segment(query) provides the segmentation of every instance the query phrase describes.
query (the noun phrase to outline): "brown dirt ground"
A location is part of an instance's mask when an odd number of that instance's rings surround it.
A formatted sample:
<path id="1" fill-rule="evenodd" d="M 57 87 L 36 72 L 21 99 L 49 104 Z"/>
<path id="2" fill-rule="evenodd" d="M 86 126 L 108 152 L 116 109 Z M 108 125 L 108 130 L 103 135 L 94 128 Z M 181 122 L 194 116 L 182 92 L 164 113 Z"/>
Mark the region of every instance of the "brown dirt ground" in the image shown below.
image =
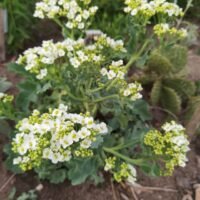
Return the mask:
<path id="1" fill-rule="evenodd" d="M 46 182 L 42 182 L 43 186 L 44 186 L 41 192 L 39 192 L 39 200 L 113 200 L 179 200 L 183 200 L 186 194 L 192 197 L 184 200 L 189 200 L 194 199 L 195 191 L 193 187 L 196 184 L 200 183 L 200 137 L 195 135 L 192 139 L 191 150 L 188 155 L 189 159 L 188 165 L 184 168 L 177 169 L 172 177 L 151 178 L 147 177 L 140 173 L 139 172 L 138 183 L 144 186 L 153 187 L 153 188 L 157 187 L 161 188 L 161 191 L 143 190 L 136 190 L 135 198 L 128 186 L 114 184 L 114 190 L 112 185 L 109 180 L 99 186 L 95 186 L 91 183 L 87 183 L 79 186 L 72 186 L 67 182 L 57 185 L 50 184 Z M 26 174 L 18 176 L 13 176 L 10 172 L 6 171 L 5 167 L 3 165 L 3 155 L 2 150 L 3 146 L 6 142 L 5 136 L 1 135 L 0 136 L 0 200 L 8 200 L 8 195 L 12 188 L 16 186 L 17 194 L 34 188 L 40 183 L 37 178 L 35 174 Z M 191 53 L 189 55 L 189 77 L 193 80 L 200 80 L 200 57 L 199 57 Z M 10 73 L 8 73 L 3 65 L 0 65 L 0 76 L 5 76 L 14 83 L 15 86 L 19 79 L 19 77 Z M 171 188 L 177 191 L 175 192 L 169 192 L 165 191 L 165 188 Z M 3 185 L 7 182 L 11 176 L 11 179 L 4 189 L 1 190 Z M 12 88 L 11 92 L 16 92 L 16 88 Z M 199 118 L 199 114 L 197 117 Z"/>

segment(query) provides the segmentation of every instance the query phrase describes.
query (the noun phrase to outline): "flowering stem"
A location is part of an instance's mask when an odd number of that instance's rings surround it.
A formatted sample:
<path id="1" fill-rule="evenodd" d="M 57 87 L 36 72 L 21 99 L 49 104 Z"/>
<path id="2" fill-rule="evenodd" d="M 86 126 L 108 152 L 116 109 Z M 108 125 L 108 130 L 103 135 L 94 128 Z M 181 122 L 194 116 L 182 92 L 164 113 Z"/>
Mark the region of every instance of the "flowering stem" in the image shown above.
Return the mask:
<path id="1" fill-rule="evenodd" d="M 118 150 L 126 148 L 134 145 L 140 142 L 139 138 L 138 140 L 136 140 L 129 142 L 125 144 L 121 144 L 117 146 L 110 148 L 113 150 Z"/>
<path id="2" fill-rule="evenodd" d="M 150 42 L 150 40 L 146 40 L 146 41 L 143 45 L 139 52 L 135 54 L 133 54 L 133 55 L 125 67 L 127 68 L 125 69 L 129 69 L 135 61 L 139 60 L 138 59 L 142 54 L 146 48 L 147 46 Z"/>
<path id="3" fill-rule="evenodd" d="M 103 146 L 103 150 L 108 153 L 110 153 L 126 161 L 131 164 L 139 166 L 143 166 L 144 165 L 143 163 L 143 159 L 132 159 L 114 150 L 110 148 L 104 147 Z"/>
<path id="4" fill-rule="evenodd" d="M 112 95 L 100 98 L 95 100 L 94 103 L 96 103 L 106 100 L 114 98 L 119 98 L 119 96 L 115 94 L 116 95 Z"/>
<path id="5" fill-rule="evenodd" d="M 189 0 L 187 3 L 186 7 L 182 16 L 177 25 L 177 28 L 179 28 L 182 22 L 184 17 L 191 6 L 193 1 L 194 0 Z"/>
<path id="6" fill-rule="evenodd" d="M 112 85 L 116 85 L 114 84 L 119 80 L 117 78 L 115 79 L 112 81 L 111 81 L 106 90 L 108 91 L 114 86 Z"/>

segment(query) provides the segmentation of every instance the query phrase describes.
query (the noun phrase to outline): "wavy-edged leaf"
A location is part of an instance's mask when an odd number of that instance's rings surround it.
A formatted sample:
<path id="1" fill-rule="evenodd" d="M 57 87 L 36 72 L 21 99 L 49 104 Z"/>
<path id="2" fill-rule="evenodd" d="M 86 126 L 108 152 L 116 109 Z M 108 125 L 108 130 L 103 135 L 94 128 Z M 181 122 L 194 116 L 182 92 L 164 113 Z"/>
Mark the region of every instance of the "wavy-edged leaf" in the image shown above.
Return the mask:
<path id="1" fill-rule="evenodd" d="M 182 99 L 184 99 L 184 100 L 189 98 L 194 95 L 196 90 L 196 86 L 195 86 L 194 82 L 191 81 L 186 79 L 176 78 L 172 78 L 174 79 L 165 79 L 163 82 L 164 85 L 171 88 L 175 90 Z"/>
<path id="2" fill-rule="evenodd" d="M 161 80 L 157 80 L 154 84 L 152 89 L 151 92 L 150 96 L 151 102 L 153 105 L 157 105 L 159 102 L 161 94 L 162 84 Z"/>
<path id="3" fill-rule="evenodd" d="M 73 186 L 74 185 L 77 185 L 82 183 L 86 181 L 85 180 L 91 176 L 96 173 L 98 165 L 98 163 L 97 159 L 93 158 L 85 158 L 83 159 L 71 161 L 69 165 L 68 177 L 71 181 Z"/>
<path id="4" fill-rule="evenodd" d="M 154 51 L 150 56 L 147 63 L 148 67 L 149 70 L 154 72 L 158 74 L 164 75 L 169 72 L 170 72 L 171 68 L 172 70 L 172 65 L 169 59 L 161 54 L 159 51 Z"/>
<path id="5" fill-rule="evenodd" d="M 184 46 L 179 45 L 175 45 L 171 48 L 166 50 L 165 54 L 172 64 L 173 68 L 171 69 L 175 72 L 182 71 L 180 70 L 184 69 L 187 63 L 187 48 Z"/>
<path id="6" fill-rule="evenodd" d="M 170 111 L 175 114 L 179 114 L 181 110 L 181 99 L 174 89 L 166 87 L 163 87 L 162 92 L 162 94 L 161 103 L 164 108 Z"/>

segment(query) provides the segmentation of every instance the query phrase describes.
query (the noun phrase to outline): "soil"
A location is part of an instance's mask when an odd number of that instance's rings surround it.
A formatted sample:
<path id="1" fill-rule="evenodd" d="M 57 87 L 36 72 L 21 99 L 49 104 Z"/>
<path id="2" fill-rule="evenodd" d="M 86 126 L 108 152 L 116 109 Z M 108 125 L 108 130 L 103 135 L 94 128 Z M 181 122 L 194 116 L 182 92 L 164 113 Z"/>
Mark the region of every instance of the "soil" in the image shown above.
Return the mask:
<path id="1" fill-rule="evenodd" d="M 16 176 L 6 170 L 3 164 L 3 146 L 8 142 L 5 136 L 1 134 L 0 138 L 0 200 L 6 200 L 13 187 L 15 187 L 17 191 L 17 195 L 35 188 L 40 184 L 43 184 L 43 189 L 38 192 L 39 200 L 190 200 L 195 199 L 195 191 L 194 187 L 196 184 L 200 184 L 200 136 L 192 135 L 191 138 L 191 150 L 188 155 L 189 160 L 187 166 L 184 168 L 177 168 L 172 177 L 150 178 L 139 172 L 137 183 L 143 187 L 135 187 L 131 189 L 129 186 L 122 184 L 123 185 L 115 184 L 113 185 L 109 179 L 101 185 L 97 186 L 89 182 L 78 186 L 71 186 L 70 183 L 66 182 L 62 184 L 54 185 L 47 182 L 40 182 L 37 178 L 35 174 L 31 173 Z M 188 62 L 189 78 L 193 80 L 200 80 L 200 57 L 190 52 Z M 6 70 L 5 65 L 0 65 L 0 76 L 6 76 L 11 81 L 16 85 L 20 78 Z M 10 91 L 12 93 L 17 93 L 16 87 L 12 87 Z M 200 112 L 196 118 L 200 120 Z M 169 188 L 174 190 L 172 191 L 168 191 Z"/>

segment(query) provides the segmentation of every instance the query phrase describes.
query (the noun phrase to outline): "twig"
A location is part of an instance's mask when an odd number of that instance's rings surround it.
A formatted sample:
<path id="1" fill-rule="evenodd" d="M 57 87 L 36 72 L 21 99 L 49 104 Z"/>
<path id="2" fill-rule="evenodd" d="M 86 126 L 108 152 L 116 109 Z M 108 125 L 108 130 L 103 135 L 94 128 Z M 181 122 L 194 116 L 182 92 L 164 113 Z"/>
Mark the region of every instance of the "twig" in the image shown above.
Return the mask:
<path id="1" fill-rule="evenodd" d="M 137 185 L 133 185 L 135 186 L 131 186 L 134 187 L 136 189 L 146 190 L 155 191 L 172 192 L 177 193 L 178 191 L 178 190 L 167 188 L 153 187 L 149 187 Z"/>
<path id="2" fill-rule="evenodd" d="M 112 180 L 110 180 L 111 184 L 112 191 L 113 197 L 114 200 L 118 200 L 114 186 Z"/>
<path id="3" fill-rule="evenodd" d="M 130 200 L 125 194 L 121 193 L 120 192 L 120 196 L 125 200 Z"/>
<path id="4" fill-rule="evenodd" d="M 131 194 L 132 192 L 133 197 L 135 200 L 139 200 L 135 191 L 134 186 L 130 188 L 131 190 Z"/>
<path id="5" fill-rule="evenodd" d="M 10 182 L 15 176 L 15 174 L 12 174 L 8 180 L 2 185 L 0 189 L 0 193 L 3 191 Z"/>

